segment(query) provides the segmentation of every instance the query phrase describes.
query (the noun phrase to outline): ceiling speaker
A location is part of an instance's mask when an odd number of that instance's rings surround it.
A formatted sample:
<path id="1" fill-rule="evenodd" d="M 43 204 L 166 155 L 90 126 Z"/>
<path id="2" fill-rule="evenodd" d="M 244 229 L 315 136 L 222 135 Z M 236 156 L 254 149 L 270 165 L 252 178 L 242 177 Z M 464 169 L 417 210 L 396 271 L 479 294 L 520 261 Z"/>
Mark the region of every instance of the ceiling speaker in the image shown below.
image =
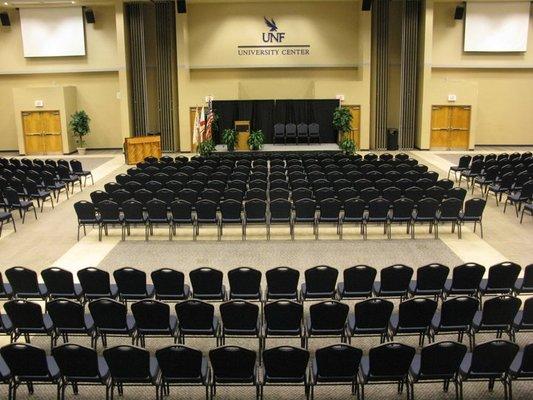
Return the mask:
<path id="1" fill-rule="evenodd" d="M 454 17 L 455 20 L 461 20 L 464 18 L 465 8 L 464 4 L 461 4 L 456 7 Z"/>
<path id="2" fill-rule="evenodd" d="M 94 24 L 95 22 L 95 16 L 93 10 L 89 8 L 86 8 L 84 11 L 85 16 L 87 24 Z"/>
<path id="3" fill-rule="evenodd" d="M 11 25 L 9 15 L 7 12 L 2 12 L 4 13 L 0 13 L 0 21 L 2 26 L 9 26 Z"/>
<path id="4" fill-rule="evenodd" d="M 182 14 L 187 12 L 186 7 L 186 0 L 178 0 L 177 3 L 177 7 L 178 13 Z"/>

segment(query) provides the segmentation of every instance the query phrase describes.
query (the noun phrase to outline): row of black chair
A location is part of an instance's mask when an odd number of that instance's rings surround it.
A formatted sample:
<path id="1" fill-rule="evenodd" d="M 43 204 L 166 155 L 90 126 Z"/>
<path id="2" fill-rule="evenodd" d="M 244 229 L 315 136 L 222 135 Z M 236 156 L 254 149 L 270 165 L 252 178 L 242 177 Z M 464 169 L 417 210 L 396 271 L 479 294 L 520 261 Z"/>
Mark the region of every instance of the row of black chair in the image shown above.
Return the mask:
<path id="1" fill-rule="evenodd" d="M 491 391 L 496 380 L 502 382 L 506 399 L 512 400 L 512 382 L 516 380 L 531 380 L 533 375 L 533 344 L 528 344 L 521 351 L 516 344 L 501 340 L 494 340 L 476 346 L 470 354 L 464 345 L 449 341 L 432 344 L 423 348 L 420 354 L 415 354 L 415 348 L 399 343 L 389 343 L 374 347 L 364 356 L 361 349 L 343 344 L 316 349 L 313 359 L 307 350 L 289 346 L 281 346 L 260 352 L 261 367 L 255 351 L 236 346 L 225 346 L 210 350 L 207 358 L 197 349 L 176 345 L 158 349 L 153 356 L 146 350 L 126 345 L 109 348 L 100 357 L 93 349 L 72 344 L 55 347 L 49 357 L 44 350 L 26 344 L 10 344 L 0 349 L 3 360 L 0 364 L 3 383 L 9 384 L 9 398 L 15 399 L 18 387 L 26 382 L 32 394 L 34 384 L 52 385 L 57 387 L 57 400 L 64 400 L 67 386 L 71 385 L 77 395 L 79 386 L 105 386 L 107 400 L 113 396 L 116 389 L 121 396 L 125 386 L 148 386 L 156 389 L 156 400 L 170 395 L 170 386 L 196 386 L 205 387 L 206 400 L 215 398 L 217 387 L 232 386 L 255 388 L 256 399 L 263 399 L 264 386 L 302 386 L 307 399 L 313 400 L 316 386 L 340 385 L 350 387 L 352 395 L 357 395 L 358 400 L 364 400 L 364 386 L 371 384 L 397 384 L 399 394 L 406 388 L 408 399 L 414 400 L 414 384 L 443 382 L 446 392 L 451 381 L 455 386 L 456 400 L 463 400 L 463 383 L 470 381 L 488 381 Z"/>
<path id="2" fill-rule="evenodd" d="M 268 270 L 265 274 L 267 287 L 264 291 L 261 286 L 262 273 L 254 268 L 241 267 L 230 270 L 227 274 L 229 292 L 223 283 L 224 275 L 221 270 L 205 267 L 195 269 L 188 273 L 192 289 L 186 283 L 183 272 L 168 268 L 162 268 L 151 272 L 151 284 L 147 283 L 146 272 L 130 267 L 119 268 L 113 272 L 115 283 L 111 283 L 109 272 L 91 266 L 80 270 L 76 273 L 80 283 L 75 283 L 72 272 L 56 267 L 51 267 L 40 272 L 44 283 L 39 283 L 36 272 L 23 267 L 13 267 L 4 271 L 9 283 L 4 283 L 0 274 L 0 298 L 37 299 L 69 298 L 84 301 L 105 298 L 119 299 L 124 302 L 154 297 L 158 300 L 167 301 L 183 300 L 191 297 L 202 300 L 224 301 L 237 299 L 263 301 L 284 299 L 301 301 L 319 299 L 381 297 L 404 299 L 415 296 L 431 296 L 435 298 L 464 295 L 478 297 L 480 301 L 484 295 L 528 294 L 533 293 L 533 263 L 524 268 L 523 278 L 519 278 L 521 266 L 512 262 L 502 262 L 489 267 L 487 278 L 483 279 L 486 269 L 478 263 L 466 263 L 452 268 L 452 278 L 448 279 L 450 268 L 437 262 L 417 268 L 415 281 L 413 279 L 414 271 L 411 267 L 401 264 L 395 264 L 380 270 L 380 280 L 376 281 L 377 269 L 366 265 L 357 265 L 343 270 L 343 281 L 337 283 L 339 273 L 338 269 L 323 265 L 307 269 L 304 275 L 305 280 L 299 289 L 300 272 L 290 267 L 279 267 Z"/>
<path id="3" fill-rule="evenodd" d="M 453 172 L 457 181 L 457 172 L 461 175 L 460 179 L 465 176 L 467 184 L 474 179 L 481 173 L 483 169 L 488 168 L 493 166 L 497 166 L 500 172 L 509 172 L 514 170 L 516 166 L 523 165 L 523 167 L 516 168 L 516 171 L 528 170 L 528 172 L 532 172 L 531 166 L 533 159 L 532 153 L 528 152 L 520 153 L 516 152 L 511 154 L 505 153 L 498 154 L 492 153 L 486 155 L 480 154 L 472 156 L 468 155 L 464 155 L 460 157 L 458 165 L 450 167 L 448 174 L 448 179 L 451 172 Z"/>
<path id="4" fill-rule="evenodd" d="M 309 145 L 312 140 L 316 139 L 320 144 L 320 138 L 319 123 L 309 123 L 311 124 L 301 123 L 297 124 L 291 123 L 286 124 L 280 123 L 275 123 L 274 128 L 273 143 L 275 144 L 277 140 L 282 140 L 286 144 L 288 140 L 293 140 L 297 144 L 306 141 Z"/>
<path id="5" fill-rule="evenodd" d="M 247 228 L 250 224 L 263 224 L 266 228 L 267 241 L 270 237 L 271 224 L 287 224 L 293 241 L 295 236 L 295 225 L 300 224 L 311 224 L 316 239 L 319 239 L 319 228 L 321 223 L 332 223 L 336 226 L 339 239 L 343 239 L 343 228 L 345 224 L 359 224 L 363 238 L 367 239 L 368 225 L 372 223 L 383 224 L 385 233 L 391 238 L 392 232 L 391 225 L 395 223 L 407 225 L 407 233 L 411 233 L 411 238 L 415 239 L 415 224 L 428 222 L 430 234 L 434 228 L 436 239 L 439 225 L 451 222 L 453 232 L 458 226 L 458 237 L 461 238 L 461 226 L 466 222 L 474 223 L 474 233 L 478 222 L 483 238 L 483 213 L 486 200 L 477 198 L 466 201 L 463 208 L 463 202 L 456 198 L 448 198 L 440 202 L 432 197 L 426 197 L 416 202 L 408 198 L 400 198 L 392 202 L 382 197 L 374 198 L 367 203 L 361 198 L 349 198 L 343 202 L 335 198 L 325 198 L 319 201 L 309 198 L 302 198 L 293 202 L 285 198 L 278 198 L 272 201 L 254 198 L 245 200 L 230 198 L 220 202 L 209 199 L 201 199 L 192 204 L 184 200 L 173 200 L 173 195 L 170 191 L 165 201 L 157 198 L 149 200 L 144 204 L 134 199 L 126 199 L 120 203 L 105 199 L 95 204 L 82 200 L 74 204 L 78 222 L 77 233 L 79 241 L 81 227 L 86 234 L 86 226 L 97 226 L 99 230 L 99 240 L 102 240 L 102 231 L 107 235 L 109 226 L 121 226 L 123 241 L 130 232 L 130 226 L 144 226 L 146 240 L 154 233 L 154 227 L 163 226 L 168 229 L 169 241 L 176 233 L 176 227 L 187 224 L 193 227 L 193 240 L 196 240 L 201 225 L 210 224 L 217 226 L 218 240 L 221 240 L 224 225 L 237 224 L 242 227 L 242 239 L 246 240 Z"/>
<path id="6" fill-rule="evenodd" d="M 85 314 L 84 306 L 72 300 L 59 298 L 48 302 L 43 315 L 40 304 L 20 299 L 10 300 L 4 304 L 6 315 L 1 316 L 0 333 L 8 335 L 13 343 L 23 336 L 26 342 L 30 343 L 30 337 L 40 335 L 50 337 L 52 348 L 61 337 L 67 343 L 70 336 L 83 336 L 91 338 L 91 344 L 95 349 L 99 338 L 105 348 L 109 336 L 129 337 L 133 343 L 145 347 L 147 337 L 169 338 L 179 343 L 185 343 L 187 337 L 211 337 L 216 339 L 217 344 L 225 344 L 227 338 L 256 338 L 259 342 L 259 349 L 265 349 L 267 338 L 298 338 L 302 347 L 307 348 L 309 340 L 315 338 L 335 338 L 344 343 L 351 342 L 352 337 L 378 336 L 382 344 L 399 336 L 417 336 L 422 346 L 426 337 L 432 342 L 440 334 L 457 334 L 461 343 L 465 334 L 469 337 L 471 349 L 475 344 L 475 334 L 494 332 L 499 339 L 504 332 L 514 342 L 517 332 L 533 332 L 533 296 L 527 299 L 521 312 L 522 301 L 516 297 L 505 295 L 486 300 L 482 311 L 477 311 L 480 303 L 476 298 L 465 296 L 455 297 L 443 302 L 441 309 L 437 312 L 437 301 L 424 297 L 417 297 L 401 302 L 395 314 L 393 302 L 380 298 L 372 298 L 356 303 L 352 315 L 347 304 L 334 300 L 324 301 L 312 304 L 309 309 L 309 314 L 305 317 L 303 304 L 288 300 L 278 300 L 266 303 L 264 307 L 244 300 L 231 300 L 220 305 L 220 318 L 216 316 L 213 304 L 197 300 L 184 300 L 174 305 L 175 315 L 171 315 L 170 305 L 157 300 L 145 299 L 132 303 L 130 315 L 126 305 L 107 297 L 90 301 L 88 305 L 89 314 Z"/>

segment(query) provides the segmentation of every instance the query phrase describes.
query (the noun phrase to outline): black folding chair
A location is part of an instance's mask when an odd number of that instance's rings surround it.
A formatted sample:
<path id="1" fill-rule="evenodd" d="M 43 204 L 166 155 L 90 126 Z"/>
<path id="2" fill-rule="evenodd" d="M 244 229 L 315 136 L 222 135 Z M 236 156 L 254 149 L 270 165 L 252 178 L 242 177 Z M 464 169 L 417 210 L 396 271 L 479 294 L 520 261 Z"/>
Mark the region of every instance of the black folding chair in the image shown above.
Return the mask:
<path id="1" fill-rule="evenodd" d="M 371 298 L 360 302 L 356 303 L 354 307 L 354 314 L 348 315 L 348 341 L 350 342 L 352 336 L 380 336 L 380 343 L 384 343 L 387 337 L 388 330 L 388 326 L 394 306 L 392 302 L 381 298 Z"/>
<path id="2" fill-rule="evenodd" d="M 154 287 L 155 300 L 166 301 L 186 300 L 190 295 L 190 289 L 188 285 L 184 283 L 184 273 L 168 268 L 162 268 L 152 272 L 151 277 Z"/>
<path id="3" fill-rule="evenodd" d="M 170 309 L 169 305 L 157 300 L 145 299 L 132 304 L 131 309 L 137 328 L 137 346 L 140 342 L 142 348 L 146 347 L 145 337 L 172 337 L 176 344 L 177 317 L 170 314 Z"/>
<path id="4" fill-rule="evenodd" d="M 130 337 L 133 345 L 135 343 L 137 334 L 135 320 L 132 315 L 128 314 L 126 306 L 122 303 L 108 298 L 100 298 L 89 303 L 89 310 L 94 322 L 96 330 L 96 336 L 94 339 L 94 346 L 96 347 L 99 336 L 102 340 L 103 347 L 107 347 L 107 340 L 108 336 L 126 337 Z"/>
<path id="5" fill-rule="evenodd" d="M 146 273 L 141 270 L 129 267 L 124 267 L 114 271 L 113 275 L 118 288 L 119 300 L 125 303 L 127 305 L 128 300 L 139 300 L 154 297 L 154 285 L 146 283 Z"/>
<path id="6" fill-rule="evenodd" d="M 435 337 L 441 333 L 448 334 L 453 333 L 457 333 L 458 337 L 458 341 L 462 343 L 463 339 L 465 333 L 469 334 L 473 320 L 479 305 L 479 301 L 475 297 L 459 296 L 443 301 L 440 310 L 435 313 L 431 322 L 431 326 L 429 332 L 429 341 L 435 341 Z"/>
<path id="7" fill-rule="evenodd" d="M 110 284 L 110 277 L 108 272 L 92 267 L 88 267 L 78 271 L 77 275 L 86 300 L 94 300 L 102 298 L 108 298 L 115 299 L 118 295 L 118 289 L 116 284 Z"/>
<path id="8" fill-rule="evenodd" d="M 212 304 L 207 303 L 197 300 L 186 300 L 175 305 L 175 309 L 178 320 L 178 344 L 185 344 L 186 337 L 212 337 L 216 338 L 216 344 L 219 345 L 219 340 L 220 324 L 218 318 L 214 314 L 214 308 Z"/>
<path id="9" fill-rule="evenodd" d="M 224 301 L 226 298 L 226 289 L 224 284 L 222 283 L 223 279 L 223 274 L 221 271 L 207 267 L 193 269 L 189 274 L 190 281 L 192 286 L 192 296 L 197 299 L 215 301 Z"/>
<path id="10" fill-rule="evenodd" d="M 302 284 L 300 293 L 302 300 L 313 299 L 319 299 L 334 298 L 336 293 L 336 283 L 338 275 L 338 269 L 325 265 L 320 265 L 307 269 L 305 272 L 305 282 Z"/>
<path id="11" fill-rule="evenodd" d="M 419 339 L 419 345 L 423 347 L 425 336 L 429 336 L 429 328 L 437 307 L 437 301 L 426 298 L 413 298 L 400 303 L 399 308 L 399 313 L 391 316 L 389 327 L 389 339 L 392 341 L 396 335 L 418 335 Z"/>

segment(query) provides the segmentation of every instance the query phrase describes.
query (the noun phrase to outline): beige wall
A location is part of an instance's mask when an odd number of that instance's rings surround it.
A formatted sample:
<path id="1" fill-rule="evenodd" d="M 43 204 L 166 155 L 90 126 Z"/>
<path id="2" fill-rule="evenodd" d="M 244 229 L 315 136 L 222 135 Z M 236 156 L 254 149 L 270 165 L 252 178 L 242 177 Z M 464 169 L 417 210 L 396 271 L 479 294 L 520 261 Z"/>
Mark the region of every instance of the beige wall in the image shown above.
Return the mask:
<path id="1" fill-rule="evenodd" d="M 23 57 L 22 42 L 18 12 L 12 9 L 9 11 L 12 27 L 0 29 L 0 94 L 0 133 L 0 150 L 17 150 L 17 123 L 20 116 L 15 113 L 13 94 L 13 89 L 58 86 L 76 86 L 76 102 L 79 109 L 83 109 L 91 116 L 91 133 L 87 138 L 87 148 L 104 148 L 121 147 L 122 143 L 120 101 L 116 98 L 119 91 L 119 74 L 117 48 L 117 37 L 115 25 L 115 7 L 111 3 L 110 6 L 94 6 L 96 21 L 95 25 L 85 24 L 87 55 L 83 57 L 68 57 L 29 59 Z"/>
<path id="2" fill-rule="evenodd" d="M 191 52 L 200 51 L 207 57 L 204 49 L 192 50 L 190 26 L 191 22 L 187 14 L 178 14 L 177 21 L 178 70 L 180 134 L 181 150 L 190 152 L 191 142 L 189 108 L 203 104 L 205 96 L 212 95 L 219 100 L 281 98 L 306 99 L 304 98 L 332 99 L 338 94 L 345 95 L 345 104 L 361 105 L 361 148 L 369 148 L 370 95 L 370 14 L 361 12 L 359 2 L 319 2 L 311 4 L 318 10 L 322 10 L 320 18 L 335 18 L 335 14 L 328 14 L 327 10 L 330 5 L 349 11 L 355 28 L 345 29 L 339 23 L 339 31 L 347 34 L 337 36 L 353 48 L 357 66 L 344 68 L 308 68 L 302 67 L 280 68 L 225 68 L 191 69 Z M 258 12 L 262 15 L 270 16 L 271 10 L 283 10 L 282 4 L 260 3 L 251 3 L 246 5 L 247 12 L 241 16 L 246 20 L 246 15 L 253 15 L 254 21 Z M 203 13 L 204 17 L 213 4 L 193 4 L 192 14 Z M 213 32 L 218 32 L 217 19 L 211 17 L 207 19 Z M 299 34 L 318 35 L 308 23 L 306 31 Z M 207 53 L 212 58 L 216 57 L 216 51 L 212 49 Z M 239 23 L 246 27 L 247 21 L 241 19 Z M 235 22 L 233 26 L 236 31 L 239 25 Z M 291 4 L 287 9 L 292 9 L 297 5 Z M 241 4 L 229 7 L 241 7 Z M 279 18 L 275 18 L 280 26 Z"/>
<path id="3" fill-rule="evenodd" d="M 463 39 L 464 21 L 454 21 L 453 16 L 456 3 L 427 0 L 424 21 L 425 28 L 423 47 L 423 76 L 419 131 L 416 144 L 422 148 L 430 148 L 430 130 L 431 104 L 450 104 L 447 99 L 449 94 L 455 94 L 458 100 L 452 104 L 465 105 L 472 105 L 471 132 L 470 148 L 477 144 L 533 144 L 533 116 L 530 110 L 533 109 L 533 35 L 533 14 L 530 20 L 528 51 L 524 53 L 476 54 L 463 52 Z"/>

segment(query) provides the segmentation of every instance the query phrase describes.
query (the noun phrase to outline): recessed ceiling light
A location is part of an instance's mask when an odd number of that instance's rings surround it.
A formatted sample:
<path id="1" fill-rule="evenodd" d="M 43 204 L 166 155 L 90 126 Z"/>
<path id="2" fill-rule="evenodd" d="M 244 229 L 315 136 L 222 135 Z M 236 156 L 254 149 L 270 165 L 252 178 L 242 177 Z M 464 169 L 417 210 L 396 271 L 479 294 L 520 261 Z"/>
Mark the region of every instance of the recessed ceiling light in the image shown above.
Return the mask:
<path id="1" fill-rule="evenodd" d="M 8 5 L 8 2 L 6 2 L 2 3 L 6 6 Z"/>

